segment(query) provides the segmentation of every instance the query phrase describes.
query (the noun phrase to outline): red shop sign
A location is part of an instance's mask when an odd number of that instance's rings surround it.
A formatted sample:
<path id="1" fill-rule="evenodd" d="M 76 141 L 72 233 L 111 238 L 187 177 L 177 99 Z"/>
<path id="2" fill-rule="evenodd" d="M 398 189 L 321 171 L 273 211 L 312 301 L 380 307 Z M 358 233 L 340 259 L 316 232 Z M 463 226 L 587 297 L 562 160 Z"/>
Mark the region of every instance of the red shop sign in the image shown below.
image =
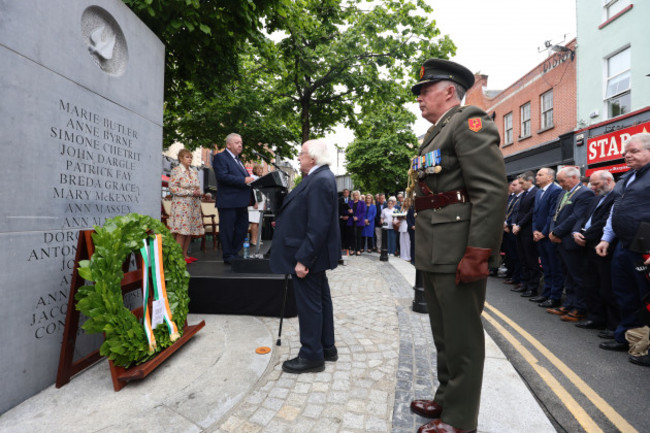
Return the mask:
<path id="1" fill-rule="evenodd" d="M 589 165 L 602 162 L 621 159 L 622 147 L 623 142 L 632 135 L 650 130 L 650 122 L 646 122 L 632 127 L 621 129 L 611 133 L 602 135 L 588 139 L 587 144 L 587 164 Z"/>
<path id="2" fill-rule="evenodd" d="M 596 171 L 601 170 L 606 170 L 612 173 L 613 174 L 622 173 L 628 171 L 630 168 L 624 163 L 620 164 L 618 164 L 602 167 L 586 169 L 585 176 L 591 176 L 592 173 Z"/>

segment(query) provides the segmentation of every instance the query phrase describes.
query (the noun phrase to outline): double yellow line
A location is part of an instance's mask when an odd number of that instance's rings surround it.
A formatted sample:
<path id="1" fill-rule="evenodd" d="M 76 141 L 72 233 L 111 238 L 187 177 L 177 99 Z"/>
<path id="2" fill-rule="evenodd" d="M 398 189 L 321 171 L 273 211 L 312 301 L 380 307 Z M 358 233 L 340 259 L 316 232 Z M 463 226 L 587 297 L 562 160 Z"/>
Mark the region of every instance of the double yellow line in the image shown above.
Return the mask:
<path id="1" fill-rule="evenodd" d="M 493 314 L 504 322 L 519 334 L 568 379 L 572 382 L 574 386 L 588 398 L 596 408 L 602 412 L 612 423 L 618 429 L 623 432 L 638 433 L 636 429 L 631 425 L 573 371 L 542 344 L 520 326 L 490 304 L 486 302 L 485 306 Z M 587 433 L 604 433 L 592 418 L 573 397 L 546 368 L 539 364 L 538 359 L 509 331 L 505 328 L 485 310 L 483 316 L 521 355 L 532 367 L 541 378 L 557 396 Z"/>

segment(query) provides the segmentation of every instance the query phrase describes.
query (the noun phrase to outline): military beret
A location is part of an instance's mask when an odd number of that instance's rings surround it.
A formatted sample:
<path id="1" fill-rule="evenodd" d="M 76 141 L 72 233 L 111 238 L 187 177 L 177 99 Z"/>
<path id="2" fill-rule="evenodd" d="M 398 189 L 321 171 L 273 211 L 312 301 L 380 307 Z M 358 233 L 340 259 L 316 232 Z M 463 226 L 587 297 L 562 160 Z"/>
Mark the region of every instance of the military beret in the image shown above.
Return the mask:
<path id="1" fill-rule="evenodd" d="M 457 63 L 451 61 L 440 59 L 430 59 L 425 61 L 420 70 L 420 79 L 411 89 L 414 95 L 419 95 L 423 84 L 434 83 L 443 80 L 448 80 L 459 84 L 466 90 L 470 88 L 474 84 L 475 80 L 474 74 L 467 68 Z"/>

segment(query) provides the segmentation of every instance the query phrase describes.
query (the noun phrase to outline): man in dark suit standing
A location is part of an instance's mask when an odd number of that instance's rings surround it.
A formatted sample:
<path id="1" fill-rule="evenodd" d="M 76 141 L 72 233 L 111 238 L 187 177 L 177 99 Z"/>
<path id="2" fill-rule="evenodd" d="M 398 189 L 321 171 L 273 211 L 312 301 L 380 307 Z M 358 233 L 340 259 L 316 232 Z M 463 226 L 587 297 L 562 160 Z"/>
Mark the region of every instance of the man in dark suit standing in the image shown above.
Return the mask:
<path id="1" fill-rule="evenodd" d="M 522 297 L 533 297 L 537 294 L 540 277 L 537 248 L 533 239 L 532 220 L 535 198 L 538 188 L 533 184 L 535 177 L 533 171 L 527 171 L 519 176 L 520 187 L 523 192 L 520 198 L 515 221 L 513 227 L 513 232 L 516 236 L 517 244 L 519 253 L 522 263 Z"/>
<path id="2" fill-rule="evenodd" d="M 504 224 L 504 231 L 502 244 L 502 248 L 505 254 L 504 262 L 507 269 L 504 282 L 506 284 L 512 284 L 516 287 L 512 290 L 517 290 L 521 285 L 521 265 L 517 247 L 516 237 L 513 233 L 512 230 L 522 193 L 519 180 L 515 179 L 510 182 L 509 190 L 510 194 L 506 204 L 506 218 Z"/>
<path id="3" fill-rule="evenodd" d="M 599 347 L 606 350 L 628 351 L 629 345 L 625 338 L 625 332 L 630 329 L 643 326 L 636 313 L 644 306 L 642 301 L 650 292 L 650 282 L 643 273 L 638 271 L 637 267 L 650 265 L 650 259 L 642 254 L 648 254 L 639 240 L 638 232 L 643 223 L 650 223 L 650 151 L 650 133 L 638 133 L 627 139 L 623 145 L 623 154 L 626 164 L 631 169 L 618 182 L 614 191 L 621 194 L 615 201 L 603 231 L 603 235 L 595 250 L 602 258 L 608 255 L 609 248 L 615 239 L 619 240 L 612 254 L 612 287 L 620 312 L 620 322 L 614 333 L 614 340 L 601 343 Z"/>
<path id="4" fill-rule="evenodd" d="M 342 195 L 339 199 L 338 204 L 338 210 L 342 247 L 346 249 L 350 249 L 350 236 L 348 226 L 348 219 L 352 217 L 352 199 L 350 196 L 350 190 L 346 188 L 342 191 Z"/>
<path id="5" fill-rule="evenodd" d="M 617 194 L 612 192 L 615 185 L 614 177 L 609 171 L 600 170 L 592 173 L 590 177 L 590 186 L 596 195 L 592 201 L 588 210 L 584 217 L 578 221 L 573 231 L 573 237 L 576 244 L 583 248 L 586 261 L 583 273 L 583 282 L 587 308 L 587 320 L 576 324 L 576 326 L 585 329 L 607 329 L 603 336 L 613 335 L 619 320 L 619 312 L 612 289 L 611 274 L 611 253 L 601 258 L 594 249 L 601 239 L 604 227 Z M 610 252 L 614 249 L 610 246 Z"/>
<path id="6" fill-rule="evenodd" d="M 549 235 L 550 241 L 557 245 L 564 271 L 566 296 L 563 307 L 549 308 L 547 312 L 560 315 L 563 321 L 578 322 L 585 318 L 586 306 L 583 284 L 582 273 L 584 266 L 584 257 L 580 247 L 575 242 L 573 236 L 573 229 L 578 220 L 582 219 L 594 196 L 593 192 L 582 184 L 580 180 L 580 171 L 574 167 L 566 167 L 558 172 L 557 180 L 565 191 L 558 202 L 551 223 Z"/>
<path id="7" fill-rule="evenodd" d="M 335 177 L 329 168 L 329 155 L 326 143 L 321 140 L 312 140 L 304 143 L 299 154 L 300 168 L 304 178 L 285 199 L 277 213 L 270 262 L 271 269 L 274 273 L 291 274 L 295 293 L 299 322 L 301 348 L 297 357 L 283 363 L 282 370 L 291 373 L 318 372 L 325 370 L 324 362 L 338 360 L 334 336 L 333 308 L 326 270 L 336 268 L 341 255 L 341 249 L 337 207 L 337 194 Z"/>
<path id="8" fill-rule="evenodd" d="M 564 278 L 557 252 L 557 244 L 550 242 L 548 238 L 553 212 L 556 207 L 558 198 L 563 189 L 554 183 L 555 177 L 555 171 L 547 167 L 539 169 L 536 175 L 536 182 L 539 189 L 536 194 L 533 215 L 533 238 L 537 245 L 538 252 L 542 265 L 544 277 L 544 289 L 542 296 L 547 299 L 537 305 L 544 308 L 552 308 L 559 307 L 563 289 Z M 530 299 L 539 299 L 535 297 Z"/>
<path id="9" fill-rule="evenodd" d="M 254 181 L 254 177 L 250 176 L 248 172 L 239 158 L 243 148 L 242 139 L 239 134 L 231 133 L 226 138 L 226 149 L 222 152 L 215 154 L 212 163 L 217 182 L 216 205 L 219 215 L 219 232 L 222 248 L 224 263 L 230 264 L 237 257 L 247 233 L 249 221 L 247 207 L 251 199 L 251 191 L 249 184 Z"/>
<path id="10" fill-rule="evenodd" d="M 429 59 L 420 68 L 420 80 L 412 87 L 423 117 L 432 124 L 425 137 L 413 165 L 418 174 L 419 181 L 415 187 L 416 229 L 415 255 L 417 269 L 421 271 L 434 342 L 437 350 L 437 376 L 440 383 L 432 400 L 412 400 L 410 410 L 434 420 L 420 427 L 419 433 L 448 432 L 475 432 L 477 427 L 485 352 L 484 331 L 481 320 L 489 271 L 499 263 L 508 185 L 503 158 L 499 148 L 500 139 L 497 127 L 487 113 L 474 106 L 460 106 L 465 93 L 475 82 L 474 74 L 462 65 L 441 59 Z"/>

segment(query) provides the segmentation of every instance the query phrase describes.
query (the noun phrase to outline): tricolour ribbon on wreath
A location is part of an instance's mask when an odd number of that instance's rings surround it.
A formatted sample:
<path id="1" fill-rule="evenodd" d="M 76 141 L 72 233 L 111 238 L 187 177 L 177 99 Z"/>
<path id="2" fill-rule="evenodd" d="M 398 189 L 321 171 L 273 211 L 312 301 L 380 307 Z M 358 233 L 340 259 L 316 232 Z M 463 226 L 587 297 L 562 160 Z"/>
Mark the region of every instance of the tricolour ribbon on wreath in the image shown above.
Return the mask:
<path id="1" fill-rule="evenodd" d="M 143 246 L 140 250 L 142 256 L 143 266 L 143 324 L 146 336 L 148 341 L 150 354 L 156 350 L 156 342 L 153 330 L 158 324 L 163 323 L 166 325 L 172 342 L 178 339 L 180 335 L 176 326 L 172 319 L 172 314 L 170 309 L 165 286 L 164 270 L 162 264 L 162 235 L 156 234 L 154 239 L 143 239 Z M 149 293 L 148 274 L 150 270 L 153 289 L 153 293 L 154 299 L 152 303 L 152 312 L 148 306 Z"/>

